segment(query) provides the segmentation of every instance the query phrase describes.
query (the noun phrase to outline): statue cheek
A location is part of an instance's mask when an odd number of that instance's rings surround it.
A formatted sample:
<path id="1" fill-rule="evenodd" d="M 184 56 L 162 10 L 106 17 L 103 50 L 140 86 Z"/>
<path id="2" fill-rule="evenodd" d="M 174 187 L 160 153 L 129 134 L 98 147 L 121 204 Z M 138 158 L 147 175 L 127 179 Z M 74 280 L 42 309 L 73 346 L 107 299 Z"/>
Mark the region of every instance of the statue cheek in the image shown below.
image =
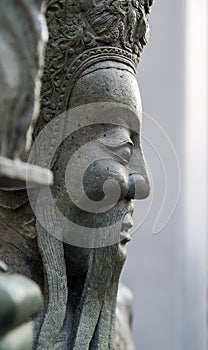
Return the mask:
<path id="1" fill-rule="evenodd" d="M 84 189 L 86 194 L 91 200 L 95 201 L 99 201 L 103 200 L 106 195 L 105 186 L 108 186 L 107 194 L 113 196 L 114 192 L 118 192 L 118 185 L 120 189 L 120 199 L 125 198 L 128 192 L 129 188 L 129 172 L 125 166 L 113 160 L 105 159 L 103 160 L 95 161 L 89 166 L 85 172 L 83 180 Z"/>

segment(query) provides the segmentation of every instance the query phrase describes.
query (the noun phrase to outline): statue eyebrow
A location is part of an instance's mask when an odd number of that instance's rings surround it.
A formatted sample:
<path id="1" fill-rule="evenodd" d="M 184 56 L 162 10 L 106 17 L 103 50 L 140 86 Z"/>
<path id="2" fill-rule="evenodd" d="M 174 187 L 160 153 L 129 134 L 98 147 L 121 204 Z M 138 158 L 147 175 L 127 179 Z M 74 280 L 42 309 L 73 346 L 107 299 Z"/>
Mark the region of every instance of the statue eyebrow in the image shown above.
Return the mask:
<path id="1" fill-rule="evenodd" d="M 134 147 L 134 143 L 130 137 L 125 139 L 118 141 L 120 140 L 113 140 L 113 142 L 109 142 L 109 140 L 105 138 L 99 139 L 97 141 L 98 143 L 107 147 L 108 148 L 112 148 L 112 149 L 128 145 L 132 147 Z"/>
<path id="2" fill-rule="evenodd" d="M 132 140 L 124 140 L 124 141 L 110 145 L 106 145 L 110 148 L 116 148 L 128 145 L 132 147 L 134 147 L 134 144 Z"/>

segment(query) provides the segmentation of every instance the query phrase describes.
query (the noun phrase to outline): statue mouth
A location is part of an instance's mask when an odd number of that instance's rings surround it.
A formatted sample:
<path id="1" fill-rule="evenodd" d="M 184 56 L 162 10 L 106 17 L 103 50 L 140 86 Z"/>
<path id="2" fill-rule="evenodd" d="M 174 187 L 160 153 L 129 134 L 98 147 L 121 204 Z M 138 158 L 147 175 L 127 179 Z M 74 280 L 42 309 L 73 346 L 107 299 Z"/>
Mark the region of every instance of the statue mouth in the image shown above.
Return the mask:
<path id="1" fill-rule="evenodd" d="M 131 237 L 129 233 L 126 231 L 122 231 L 120 234 L 120 242 L 122 245 L 126 245 L 127 243 L 131 241 Z"/>
<path id="2" fill-rule="evenodd" d="M 121 228 L 120 237 L 120 242 L 122 245 L 126 245 L 130 240 L 131 242 L 131 236 L 128 232 L 128 230 L 132 228 L 134 224 L 132 217 L 134 209 L 134 206 L 132 202 L 130 202 L 128 206 L 128 210 L 125 216 L 124 216 Z"/>

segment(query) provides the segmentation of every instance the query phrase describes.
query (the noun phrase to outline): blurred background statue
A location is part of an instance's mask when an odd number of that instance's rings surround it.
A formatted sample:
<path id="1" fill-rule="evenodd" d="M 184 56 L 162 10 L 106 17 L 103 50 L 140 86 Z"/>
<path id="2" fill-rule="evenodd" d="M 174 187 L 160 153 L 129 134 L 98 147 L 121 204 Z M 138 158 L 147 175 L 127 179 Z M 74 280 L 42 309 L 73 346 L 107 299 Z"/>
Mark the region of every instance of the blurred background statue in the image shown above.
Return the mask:
<path id="1" fill-rule="evenodd" d="M 0 88 L 1 92 L 0 101 L 0 222 L 0 237 L 6 235 L 7 243 L 11 238 L 12 244 L 16 244 L 4 225 L 10 226 L 10 217 L 2 212 L 5 208 L 11 211 L 20 207 L 24 201 L 25 196 L 21 196 L 22 192 L 17 190 L 25 187 L 27 177 L 31 180 L 31 184 L 43 184 L 52 182 L 52 174 L 47 170 L 37 167 L 31 166 L 26 163 L 26 144 L 31 142 L 30 136 L 33 125 L 39 114 L 39 105 L 40 85 L 44 59 L 44 50 L 47 39 L 47 28 L 44 15 L 44 5 L 42 0 L 2 0 L 0 6 Z M 40 289 L 36 283 L 18 274 L 12 274 L 4 263 L 0 261 L 0 350 L 31 350 L 33 341 L 33 327 L 31 320 L 40 310 L 42 303 L 42 297 Z M 7 260 L 6 255 L 2 252 L 1 239 L 0 240 L 1 259 Z M 12 265 L 16 264 L 15 256 L 11 255 L 9 261 Z M 21 218 L 21 224 L 24 225 L 26 217 Z M 16 227 L 13 220 L 12 225 Z"/>
<path id="2" fill-rule="evenodd" d="M 41 292 L 37 284 L 22 276 L 18 275 L 11 275 L 7 273 L 7 267 L 4 263 L 0 262 L 0 350 L 29 350 L 32 348 L 33 336 L 33 329 L 32 324 L 30 321 L 40 310 L 42 303 L 42 299 Z"/>
<path id="3" fill-rule="evenodd" d="M 47 39 L 47 28 L 44 15 L 44 2 L 41 0 L 2 0 L 0 6 L 0 88 L 1 92 L 0 101 L 0 174 L 1 188 L 18 188 L 22 186 L 26 179 L 26 168 L 27 170 L 27 176 L 33 183 L 43 184 L 51 180 L 51 174 L 43 169 L 39 169 L 25 164 L 26 158 L 26 148 L 31 144 L 31 132 L 33 125 L 37 118 L 39 113 L 39 100 L 42 70 L 43 70 L 45 46 Z"/>

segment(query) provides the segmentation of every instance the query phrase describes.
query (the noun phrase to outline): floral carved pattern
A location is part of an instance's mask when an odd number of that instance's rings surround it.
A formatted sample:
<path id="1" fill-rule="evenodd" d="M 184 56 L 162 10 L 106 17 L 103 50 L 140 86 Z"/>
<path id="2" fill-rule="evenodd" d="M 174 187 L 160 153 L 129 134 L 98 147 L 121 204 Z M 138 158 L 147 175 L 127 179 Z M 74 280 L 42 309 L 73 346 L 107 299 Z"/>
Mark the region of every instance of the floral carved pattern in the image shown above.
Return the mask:
<path id="1" fill-rule="evenodd" d="M 39 122 L 39 128 L 53 118 L 67 109 L 66 90 L 72 81 L 74 73 L 79 65 L 90 57 L 97 57 L 97 62 L 102 54 L 108 59 L 114 55 L 128 60 L 133 65 L 135 70 L 143 48 L 147 42 L 149 30 L 147 16 L 151 7 L 153 0 L 48 0 L 47 5 L 47 20 L 49 31 L 49 39 L 46 56 L 46 67 L 43 79 L 42 96 L 42 110 Z"/>

